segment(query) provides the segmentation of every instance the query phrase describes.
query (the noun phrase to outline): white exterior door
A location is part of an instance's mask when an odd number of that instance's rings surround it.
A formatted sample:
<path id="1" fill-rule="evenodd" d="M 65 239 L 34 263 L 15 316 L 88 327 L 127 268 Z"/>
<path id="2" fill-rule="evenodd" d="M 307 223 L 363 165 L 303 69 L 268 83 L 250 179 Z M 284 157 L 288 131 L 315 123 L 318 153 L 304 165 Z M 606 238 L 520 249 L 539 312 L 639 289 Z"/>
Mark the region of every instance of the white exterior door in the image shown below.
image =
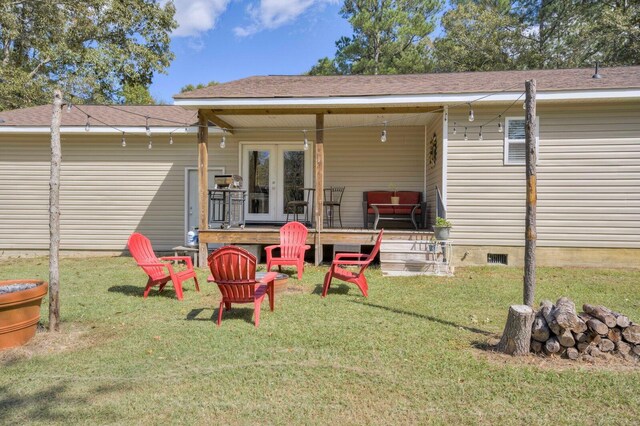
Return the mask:
<path id="1" fill-rule="evenodd" d="M 199 208 L 198 185 L 198 172 L 197 168 L 187 168 L 186 170 L 185 187 L 185 226 L 184 239 L 186 245 L 186 237 L 189 230 L 199 227 Z M 214 176 L 217 174 L 224 174 L 224 168 L 208 168 L 208 188 L 214 188 Z"/>
<path id="2" fill-rule="evenodd" d="M 246 215 L 247 221 L 281 222 L 286 220 L 286 205 L 289 200 L 306 198 L 308 194 L 300 189 L 311 186 L 311 150 L 304 151 L 302 144 L 259 144 L 261 145 L 243 145 L 242 156 L 244 186 L 247 190 Z"/>

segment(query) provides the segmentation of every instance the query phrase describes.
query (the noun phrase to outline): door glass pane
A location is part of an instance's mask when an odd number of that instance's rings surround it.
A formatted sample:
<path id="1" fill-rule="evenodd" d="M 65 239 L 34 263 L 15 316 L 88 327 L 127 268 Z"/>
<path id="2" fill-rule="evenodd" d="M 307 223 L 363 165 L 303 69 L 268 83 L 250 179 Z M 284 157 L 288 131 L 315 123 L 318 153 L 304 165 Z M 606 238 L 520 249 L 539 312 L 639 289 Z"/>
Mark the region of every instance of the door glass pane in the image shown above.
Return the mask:
<path id="1" fill-rule="evenodd" d="M 270 151 L 250 150 L 248 157 L 249 164 L 248 187 L 248 209 L 250 214 L 269 214 L 269 182 L 270 180 L 269 171 Z"/>
<path id="2" fill-rule="evenodd" d="M 283 181 L 284 199 L 283 212 L 286 213 L 286 206 L 289 201 L 304 201 L 304 192 L 302 189 L 304 186 L 304 151 L 284 151 L 283 156 L 283 169 L 284 183 Z"/>

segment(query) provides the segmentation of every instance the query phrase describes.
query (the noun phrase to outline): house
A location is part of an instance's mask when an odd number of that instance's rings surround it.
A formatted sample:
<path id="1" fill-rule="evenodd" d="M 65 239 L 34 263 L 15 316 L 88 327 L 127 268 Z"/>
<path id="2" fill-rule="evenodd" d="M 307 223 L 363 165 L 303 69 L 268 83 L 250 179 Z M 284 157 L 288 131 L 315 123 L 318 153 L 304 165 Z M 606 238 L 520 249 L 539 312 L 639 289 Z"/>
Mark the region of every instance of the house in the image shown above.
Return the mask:
<path id="1" fill-rule="evenodd" d="M 376 232 L 363 227 L 363 191 L 396 189 L 421 192 L 428 205 L 428 224 L 439 214 L 453 222 L 453 262 L 462 265 L 497 261 L 517 265 L 523 262 L 525 194 L 523 127 L 524 82 L 537 79 L 538 166 L 538 264 L 545 265 L 640 267 L 640 67 L 601 68 L 601 78 L 594 78 L 592 69 L 545 70 L 384 76 L 272 76 L 252 77 L 176 95 L 174 106 L 135 107 L 127 114 L 111 107 L 81 106 L 63 114 L 62 217 L 62 249 L 122 251 L 131 231 L 145 232 L 160 250 L 182 243 L 187 230 L 199 223 L 202 253 L 208 243 L 268 244 L 277 239 L 277 226 L 252 226 L 282 223 L 286 218 L 287 167 L 296 163 L 297 184 L 315 188 L 314 205 L 322 205 L 323 187 L 345 186 L 341 209 L 343 228 L 325 226 L 324 209 L 315 209 L 308 242 L 319 248 L 343 243 L 368 244 Z M 49 106 L 0 113 L 0 227 L 0 249 L 6 252 L 40 250 L 47 248 L 48 134 Z M 249 192 L 245 210 L 248 225 L 243 229 L 209 229 L 208 193 L 214 174 L 238 174 L 261 191 Z M 396 223 L 382 223 L 391 240 L 410 241 L 432 238 L 430 228 L 394 230 Z M 126 148 L 120 145 L 122 132 L 95 121 L 86 133 L 87 115 L 125 132 Z M 135 108 L 154 109 L 133 115 Z M 316 250 L 316 261 L 322 260 L 322 250 Z M 145 118 L 171 117 L 164 121 Z M 148 122 L 152 137 L 145 135 Z"/>

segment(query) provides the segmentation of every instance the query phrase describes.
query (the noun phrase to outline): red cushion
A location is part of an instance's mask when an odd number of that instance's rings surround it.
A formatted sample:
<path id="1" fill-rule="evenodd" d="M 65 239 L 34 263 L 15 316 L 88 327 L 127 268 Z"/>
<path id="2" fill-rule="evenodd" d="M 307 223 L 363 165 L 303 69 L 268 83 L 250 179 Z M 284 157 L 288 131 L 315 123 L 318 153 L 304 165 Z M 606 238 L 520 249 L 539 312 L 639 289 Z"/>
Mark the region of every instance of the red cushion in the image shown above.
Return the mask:
<path id="1" fill-rule="evenodd" d="M 371 191 L 367 193 L 367 199 L 368 205 L 375 204 L 389 204 L 391 201 L 391 192 L 381 191 Z"/>
<path id="2" fill-rule="evenodd" d="M 398 191 L 397 193 L 400 199 L 399 202 L 401 204 L 419 204 L 420 202 L 420 192 L 414 191 Z"/>
<path id="3" fill-rule="evenodd" d="M 392 207 L 378 207 L 378 210 L 380 214 L 394 214 L 394 208 Z M 370 214 L 375 214 L 375 212 L 373 208 L 368 208 L 367 212 Z"/>
<path id="4" fill-rule="evenodd" d="M 393 209 L 395 214 L 406 215 L 410 215 L 413 208 L 411 207 L 394 207 Z M 415 213 L 416 215 L 421 213 L 421 209 L 420 208 L 416 208 Z"/>

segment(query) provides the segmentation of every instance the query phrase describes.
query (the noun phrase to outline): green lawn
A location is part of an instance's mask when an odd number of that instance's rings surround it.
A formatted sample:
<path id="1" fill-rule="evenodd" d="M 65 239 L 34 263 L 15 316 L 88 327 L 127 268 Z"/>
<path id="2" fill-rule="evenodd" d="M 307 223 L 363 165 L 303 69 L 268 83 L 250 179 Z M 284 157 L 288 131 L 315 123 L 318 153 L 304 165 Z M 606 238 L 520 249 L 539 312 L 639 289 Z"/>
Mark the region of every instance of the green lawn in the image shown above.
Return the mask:
<path id="1" fill-rule="evenodd" d="M 335 284 L 327 299 L 319 296 L 325 268 L 308 267 L 301 283 L 291 278 L 289 293 L 276 299 L 276 311 L 270 313 L 265 302 L 259 329 L 253 327 L 250 307 L 235 306 L 218 328 L 212 320 L 220 297 L 216 286 L 206 283 L 206 271 L 200 271 L 202 293 L 196 293 L 190 281 L 185 286 L 185 301 L 176 301 L 172 288 L 141 299 L 146 278 L 130 258 L 65 259 L 61 264 L 63 334 L 58 337 L 40 333 L 31 345 L 34 353 L 22 350 L 0 354 L 0 424 L 49 423 L 172 423 L 381 424 L 392 423 L 481 424 L 637 424 L 640 414 L 640 367 L 557 363 L 526 358 L 523 362 L 481 350 L 487 339 L 502 331 L 509 304 L 522 302 L 521 270 L 510 268 L 458 268 L 455 277 L 383 278 L 378 269 L 370 269 L 370 297 L 363 298 L 355 286 Z M 579 306 L 583 303 L 605 304 L 640 321 L 640 272 L 579 269 L 539 269 L 537 300 L 568 295 Z M 48 278 L 46 259 L 0 261 L 0 278 Z"/>

